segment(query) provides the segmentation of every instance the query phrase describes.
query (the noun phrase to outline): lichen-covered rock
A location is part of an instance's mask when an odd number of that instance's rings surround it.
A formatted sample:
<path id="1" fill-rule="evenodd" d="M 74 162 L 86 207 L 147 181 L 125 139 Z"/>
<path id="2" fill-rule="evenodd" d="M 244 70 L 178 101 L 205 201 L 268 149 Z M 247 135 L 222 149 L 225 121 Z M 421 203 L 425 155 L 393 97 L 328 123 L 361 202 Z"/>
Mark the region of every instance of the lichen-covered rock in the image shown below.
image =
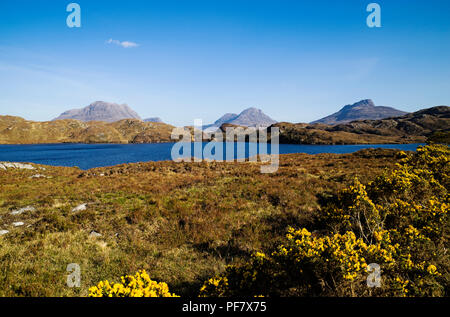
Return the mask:
<path id="1" fill-rule="evenodd" d="M 14 162 L 0 162 L 0 168 L 6 170 L 9 168 L 17 169 L 21 169 L 34 170 L 35 168 L 35 167 L 29 164 L 18 163 Z"/>
<path id="2" fill-rule="evenodd" d="M 14 215 L 19 215 L 23 213 L 28 211 L 29 212 L 34 212 L 36 209 L 35 208 L 31 206 L 28 206 L 26 207 L 15 210 L 14 210 L 9 214 Z"/>
<path id="3" fill-rule="evenodd" d="M 76 207 L 72 209 L 72 213 L 73 212 L 83 211 L 87 209 L 87 204 L 85 203 L 83 204 L 81 204 Z"/>

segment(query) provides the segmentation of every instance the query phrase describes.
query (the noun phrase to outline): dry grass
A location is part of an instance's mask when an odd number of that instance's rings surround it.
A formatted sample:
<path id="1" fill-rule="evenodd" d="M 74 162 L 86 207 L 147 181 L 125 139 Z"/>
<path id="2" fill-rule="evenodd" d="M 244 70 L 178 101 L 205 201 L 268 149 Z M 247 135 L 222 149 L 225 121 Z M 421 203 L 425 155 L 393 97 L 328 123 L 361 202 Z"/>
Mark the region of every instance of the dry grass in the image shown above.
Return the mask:
<path id="1" fill-rule="evenodd" d="M 258 163 L 190 163 L 156 162 L 123 165 L 82 171 L 76 168 L 49 167 L 38 172 L 52 178 L 30 178 L 37 171 L 21 170 L 0 170 L 0 230 L 5 229 L 11 232 L 0 237 L 0 296 L 87 296 L 89 287 L 101 280 L 116 280 L 120 276 L 145 268 L 154 280 L 167 282 L 173 292 L 182 295 L 196 295 L 204 280 L 224 270 L 225 265 L 245 261 L 253 251 L 269 247 L 279 242 L 288 225 L 300 227 L 312 222 L 319 209 L 318 199 L 346 186 L 356 174 L 363 183 L 372 178 L 382 170 L 393 165 L 396 150 L 365 150 L 356 153 L 343 155 L 327 154 L 312 155 L 296 154 L 281 156 L 279 172 L 272 174 L 261 174 Z M 66 283 L 66 268 L 69 263 L 79 263 L 82 270 L 82 288 L 67 288 Z M 11 216 L 11 210 L 32 205 L 36 211 Z M 72 209 L 82 203 L 88 203 L 87 210 L 73 213 Z M 91 231 L 100 232 L 102 237 L 89 237 Z M 12 222 L 23 221 L 24 226 L 12 227 Z"/>

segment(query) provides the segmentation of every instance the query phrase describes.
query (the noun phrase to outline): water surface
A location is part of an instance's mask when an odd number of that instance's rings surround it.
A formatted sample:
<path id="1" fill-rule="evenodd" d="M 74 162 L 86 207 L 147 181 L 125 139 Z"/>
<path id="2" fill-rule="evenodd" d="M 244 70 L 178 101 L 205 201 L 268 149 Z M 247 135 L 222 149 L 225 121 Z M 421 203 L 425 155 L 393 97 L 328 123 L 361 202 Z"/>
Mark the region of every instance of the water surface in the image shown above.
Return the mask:
<path id="1" fill-rule="evenodd" d="M 111 166 L 119 164 L 152 161 L 158 161 L 171 160 L 171 151 L 174 143 L 157 143 L 153 144 L 47 144 L 25 145 L 0 145 L 0 161 L 21 162 L 28 162 L 47 165 L 60 166 L 77 166 L 82 169 L 88 169 L 98 167 Z M 311 145 L 279 144 L 279 154 L 302 153 L 312 154 L 325 153 L 337 153 L 339 154 L 350 153 L 367 148 L 381 148 L 398 149 L 408 151 L 415 151 L 420 144 L 394 144 L 360 145 Z M 245 157 L 248 157 L 248 144 L 246 144 L 246 150 Z M 234 157 L 238 156 L 236 150 Z M 226 153 L 225 146 L 224 153 Z"/>

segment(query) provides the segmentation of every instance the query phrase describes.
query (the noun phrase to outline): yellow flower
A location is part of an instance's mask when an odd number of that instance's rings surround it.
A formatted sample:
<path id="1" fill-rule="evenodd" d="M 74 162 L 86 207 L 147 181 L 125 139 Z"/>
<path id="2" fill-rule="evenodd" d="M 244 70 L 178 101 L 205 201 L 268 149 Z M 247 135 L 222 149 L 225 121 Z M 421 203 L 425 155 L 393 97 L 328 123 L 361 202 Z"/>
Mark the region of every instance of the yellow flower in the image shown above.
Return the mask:
<path id="1" fill-rule="evenodd" d="M 432 275 L 436 275 L 438 274 L 436 266 L 435 266 L 431 264 L 431 266 L 430 264 L 427 268 L 427 272 L 431 274 Z"/>
<path id="2" fill-rule="evenodd" d="M 111 297 L 177 297 L 177 295 L 170 293 L 167 284 L 162 282 L 158 283 L 150 279 L 149 275 L 147 274 L 145 270 L 142 270 L 137 272 L 134 276 L 129 275 L 123 276 L 120 279 L 122 283 L 113 283 L 112 287 L 107 280 L 99 282 L 97 286 L 89 287 L 89 296 L 92 297 L 104 297 L 102 296 Z"/>

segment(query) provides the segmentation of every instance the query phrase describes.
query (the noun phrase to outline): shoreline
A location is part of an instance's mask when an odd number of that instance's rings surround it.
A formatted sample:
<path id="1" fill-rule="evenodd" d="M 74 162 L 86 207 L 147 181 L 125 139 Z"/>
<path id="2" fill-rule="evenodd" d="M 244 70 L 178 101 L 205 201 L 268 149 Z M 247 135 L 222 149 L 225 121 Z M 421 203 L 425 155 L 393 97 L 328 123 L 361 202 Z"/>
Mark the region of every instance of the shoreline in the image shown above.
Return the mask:
<path id="1" fill-rule="evenodd" d="M 170 159 L 166 160 L 153 160 L 130 162 L 119 163 L 111 165 L 95 166 L 88 168 L 82 168 L 76 165 L 54 165 L 43 163 L 39 163 L 27 161 L 12 161 L 0 160 L 0 166 L 4 163 L 11 164 L 34 165 L 38 167 L 37 169 L 50 167 L 51 168 L 75 168 L 81 171 L 86 172 L 97 169 L 113 169 L 119 167 L 123 167 L 144 164 L 182 164 L 180 165 L 189 164 L 223 164 L 248 163 L 253 163 L 259 165 L 267 164 L 268 163 L 259 161 L 255 162 L 250 162 L 248 157 L 246 157 L 244 162 L 239 162 L 235 159 L 228 161 L 227 160 L 219 161 L 212 160 L 205 158 L 200 162 L 193 162 L 194 156 L 191 156 L 191 162 L 178 162 Z M 317 153 L 307 153 L 303 152 L 289 153 L 284 153 L 278 154 L 281 159 L 293 156 L 308 156 L 317 157 L 323 155 L 339 156 L 354 155 L 359 152 L 368 151 L 372 153 L 380 151 L 384 154 L 388 151 L 393 151 L 398 152 L 402 151 L 411 152 L 415 152 L 410 150 L 405 150 L 393 148 L 371 147 L 362 148 L 352 152 L 342 153 L 325 152 Z M 425 145 L 426 144 L 417 144 L 417 147 Z M 397 144 L 389 144 L 393 146 Z M 5 169 L 0 169 L 0 171 Z"/>
<path id="2" fill-rule="evenodd" d="M 134 143 L 119 143 L 115 142 L 107 143 L 100 142 L 100 143 L 69 142 L 47 143 L 0 143 L 0 146 L 33 146 L 40 145 L 44 146 L 46 145 L 50 146 L 65 145 L 93 145 L 91 146 L 100 145 L 143 145 L 170 144 L 174 144 L 178 142 L 170 142 L 164 141 L 162 142 Z M 319 146 L 347 146 L 362 145 L 366 146 L 375 145 L 397 145 L 420 144 L 426 144 L 426 142 L 414 142 L 393 142 L 389 143 L 383 142 L 375 143 L 377 142 L 361 143 L 279 143 L 279 145 L 296 145 Z M 218 143 L 243 143 L 234 141 L 232 142 L 215 142 Z M 214 142 L 216 141 L 202 141 L 202 143 L 207 143 Z M 244 143 L 259 143 L 257 142 L 242 142 Z M 189 143 L 195 143 L 194 141 Z M 266 143 L 270 145 L 270 142 Z"/>

